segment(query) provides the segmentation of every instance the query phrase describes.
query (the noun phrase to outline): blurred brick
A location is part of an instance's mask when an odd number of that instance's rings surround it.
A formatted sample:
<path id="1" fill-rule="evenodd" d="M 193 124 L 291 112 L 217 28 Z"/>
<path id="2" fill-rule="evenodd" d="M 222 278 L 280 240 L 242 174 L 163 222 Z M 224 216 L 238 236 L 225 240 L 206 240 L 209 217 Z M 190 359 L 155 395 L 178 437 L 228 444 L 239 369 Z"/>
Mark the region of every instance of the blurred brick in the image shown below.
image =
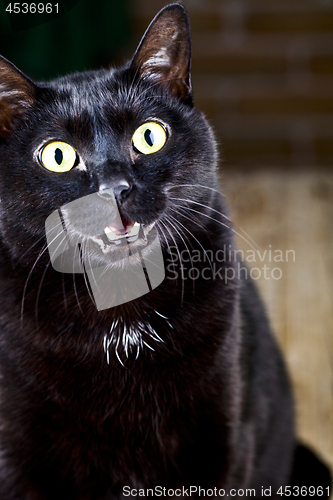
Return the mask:
<path id="1" fill-rule="evenodd" d="M 246 25 L 248 30 L 263 32 L 278 31 L 282 32 L 287 31 L 291 31 L 297 33 L 303 31 L 332 31 L 333 23 L 333 12 L 305 12 L 300 11 L 296 12 L 281 13 L 279 12 L 273 14 L 263 13 L 253 14 L 249 16 Z"/>
<path id="2" fill-rule="evenodd" d="M 280 57 L 255 57 L 251 58 L 241 55 L 233 55 L 223 56 L 203 57 L 194 56 L 192 68 L 193 73 L 235 73 L 239 74 L 246 73 L 282 73 L 286 72 L 288 65 L 286 58 Z"/>
<path id="3" fill-rule="evenodd" d="M 302 114 L 307 113 L 333 113 L 333 98 L 324 98 L 308 96 L 300 97 L 301 96 L 296 96 L 288 98 L 282 98 L 276 95 L 276 98 L 264 98 L 260 99 L 256 98 L 250 99 L 244 99 L 239 102 L 237 108 L 241 113 L 272 113 L 276 114 L 281 113 L 298 113 Z"/>
<path id="4" fill-rule="evenodd" d="M 312 72 L 320 74 L 328 74 L 333 75 L 333 55 L 329 56 L 315 57 L 311 60 L 309 68 Z"/>
<path id="5" fill-rule="evenodd" d="M 315 148 L 317 156 L 321 164 L 329 165 L 333 165 L 333 138 L 326 139 L 320 138 L 322 139 L 317 139 L 315 142 Z"/>
<path id="6" fill-rule="evenodd" d="M 279 140 L 245 139 L 240 138 L 232 140 L 231 139 L 223 141 L 222 146 L 222 151 L 223 165 L 226 166 L 230 163 L 232 164 L 236 164 L 240 163 L 251 166 L 256 166 L 266 164 L 282 165 L 286 163 L 290 164 L 292 160 L 293 148 L 290 142 L 286 140 Z"/>

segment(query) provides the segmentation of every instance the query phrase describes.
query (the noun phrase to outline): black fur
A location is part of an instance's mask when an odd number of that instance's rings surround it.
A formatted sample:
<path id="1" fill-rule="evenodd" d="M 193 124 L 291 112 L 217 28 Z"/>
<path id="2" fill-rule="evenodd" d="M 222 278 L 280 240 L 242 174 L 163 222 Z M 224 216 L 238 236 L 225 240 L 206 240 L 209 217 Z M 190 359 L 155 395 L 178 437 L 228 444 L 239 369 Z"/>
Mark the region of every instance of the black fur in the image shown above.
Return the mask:
<path id="1" fill-rule="evenodd" d="M 224 488 L 255 488 L 259 497 L 262 486 L 275 489 L 289 482 L 294 444 L 292 399 L 286 373 L 257 292 L 251 282 L 225 277 L 238 264 L 225 252 L 217 275 L 206 258 L 234 244 L 226 209 L 217 188 L 216 172 L 217 154 L 212 132 L 202 113 L 193 106 L 190 76 L 190 41 L 188 17 L 182 6 L 176 4 L 164 8 L 150 26 L 131 63 L 120 69 L 74 74 L 42 85 L 31 82 L 6 60 L 0 58 L 0 189 L 1 207 L 0 300 L 1 437 L 0 500 L 62 499 L 93 500 L 121 498 L 124 484 L 136 488 L 160 486 L 172 488 L 193 485 Z M 123 218 L 148 225 L 156 220 L 167 268 L 165 281 L 149 294 L 122 305 L 98 313 L 89 295 L 83 275 L 60 274 L 52 269 L 45 246 L 45 220 L 56 208 L 125 177 L 131 189 L 119 203 Z M 58 174 L 41 167 L 37 152 L 43 143 L 51 139 L 63 140 L 74 147 L 85 167 Z M 131 137 L 138 126 L 154 117 L 168 126 L 168 141 L 159 152 L 147 156 L 133 152 Z M 199 272 L 199 278 L 191 281 L 188 266 L 181 280 L 181 262 L 170 263 L 170 247 L 177 257 L 176 245 L 181 256 L 201 255 L 193 265 Z M 140 353 L 135 348 L 126 355 L 122 341 L 124 329 L 140 337 Z M 102 343 L 114 324 L 108 365 Z M 109 258 L 96 250 L 97 259 L 106 264 Z M 162 50 L 166 60 L 158 65 L 157 55 Z M 159 342 L 150 332 L 158 332 Z"/>

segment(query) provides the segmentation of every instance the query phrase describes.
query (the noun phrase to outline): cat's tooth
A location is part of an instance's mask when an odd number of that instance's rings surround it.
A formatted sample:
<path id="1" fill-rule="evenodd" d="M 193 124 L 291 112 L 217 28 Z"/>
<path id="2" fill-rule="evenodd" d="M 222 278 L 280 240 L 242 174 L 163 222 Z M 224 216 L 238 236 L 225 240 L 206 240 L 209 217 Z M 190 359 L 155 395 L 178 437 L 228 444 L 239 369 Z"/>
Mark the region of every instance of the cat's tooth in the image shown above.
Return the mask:
<path id="1" fill-rule="evenodd" d="M 104 230 L 104 232 L 109 240 L 112 241 L 118 240 L 119 239 L 119 235 L 112 231 L 107 227 Z"/>
<path id="2" fill-rule="evenodd" d="M 133 226 L 130 231 L 129 231 L 127 235 L 131 237 L 133 236 L 137 236 L 139 233 L 140 228 L 140 224 L 136 222 L 135 222 Z"/>
<path id="3" fill-rule="evenodd" d="M 139 223 L 135 222 L 131 229 L 126 233 L 122 234 L 118 234 L 110 229 L 111 228 L 107 227 L 104 230 L 105 235 L 107 236 L 108 240 L 115 243 L 119 243 L 125 238 L 127 238 L 129 242 L 130 241 L 134 241 L 138 237 L 141 225 Z"/>
<path id="4" fill-rule="evenodd" d="M 146 238 L 148 234 L 153 227 L 155 223 L 153 221 L 153 223 L 147 226 L 143 227 L 143 232 L 144 238 Z"/>
<path id="5" fill-rule="evenodd" d="M 140 225 L 139 236 L 140 239 L 143 239 L 144 237 L 144 229 L 142 225 Z"/>

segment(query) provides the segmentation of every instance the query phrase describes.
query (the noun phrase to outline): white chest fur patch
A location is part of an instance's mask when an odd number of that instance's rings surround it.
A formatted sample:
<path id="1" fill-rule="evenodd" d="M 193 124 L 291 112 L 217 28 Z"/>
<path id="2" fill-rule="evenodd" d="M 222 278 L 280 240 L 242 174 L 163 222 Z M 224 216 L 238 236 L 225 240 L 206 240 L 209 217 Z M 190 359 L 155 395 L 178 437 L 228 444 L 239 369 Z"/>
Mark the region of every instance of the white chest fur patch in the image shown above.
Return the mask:
<path id="1" fill-rule="evenodd" d="M 105 334 L 103 344 L 105 354 L 106 352 L 107 363 L 110 364 L 110 360 L 112 355 L 111 348 L 119 361 L 124 366 L 122 356 L 128 358 L 134 352 L 136 360 L 139 356 L 140 350 L 146 348 L 152 351 L 155 350 L 153 346 L 156 342 L 160 343 L 164 341 L 158 334 L 149 322 L 138 321 L 133 325 L 127 326 L 123 323 L 122 325 L 118 319 L 112 323 L 109 334 Z M 166 322 L 169 328 L 173 328 L 168 319 L 155 311 L 157 315 L 163 318 Z"/>

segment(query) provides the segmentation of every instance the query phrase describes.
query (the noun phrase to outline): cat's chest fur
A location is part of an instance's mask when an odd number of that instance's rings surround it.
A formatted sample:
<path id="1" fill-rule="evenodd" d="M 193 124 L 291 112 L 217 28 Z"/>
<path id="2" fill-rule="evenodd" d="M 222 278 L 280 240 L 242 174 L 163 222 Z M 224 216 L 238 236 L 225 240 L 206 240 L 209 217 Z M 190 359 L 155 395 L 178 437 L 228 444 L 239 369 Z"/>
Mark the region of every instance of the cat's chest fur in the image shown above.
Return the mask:
<path id="1" fill-rule="evenodd" d="M 238 358 L 238 334 L 233 333 L 234 345 L 226 358 L 223 352 L 225 343 L 210 337 L 215 328 L 228 332 L 237 311 L 229 307 L 230 319 L 223 311 L 223 303 L 209 308 L 208 303 L 217 291 L 212 291 L 210 298 L 203 299 L 199 285 L 197 296 L 189 306 L 175 307 L 167 288 L 158 289 L 152 297 L 137 302 L 136 308 L 129 304 L 104 313 L 102 319 L 85 297 L 83 279 L 77 279 L 75 292 L 67 281 L 67 308 L 72 301 L 79 301 L 81 307 L 71 317 L 64 315 L 60 306 L 63 302 L 62 279 L 51 270 L 44 278 L 43 293 L 49 296 L 47 309 L 36 312 L 37 288 L 32 286 L 25 300 L 26 313 L 20 318 L 21 301 L 12 284 L 1 312 L 3 337 L 15 354 L 9 365 L 3 364 L 3 378 L 16 381 L 8 387 L 2 403 L 12 417 L 15 408 L 20 407 L 19 416 L 4 421 L 5 428 L 14 436 L 27 432 L 32 450 L 29 467 L 45 467 L 45 475 L 51 478 L 51 470 L 73 487 L 73 470 L 78 478 L 74 482 L 79 493 L 97 482 L 103 490 L 117 491 L 120 485 L 129 484 L 133 486 L 159 484 L 186 484 L 195 479 L 202 454 L 207 455 L 206 462 L 210 464 L 203 477 L 208 483 L 224 476 L 214 465 L 221 464 L 214 454 L 225 450 L 221 455 L 223 464 L 230 452 L 231 433 L 225 433 L 225 423 L 233 427 L 239 418 L 239 412 L 231 409 L 239 396 L 240 384 L 236 373 L 231 377 L 228 371 Z M 145 339 L 126 354 L 124 335 Z M 202 306 L 203 300 L 216 319 L 199 318 L 195 311 Z M 22 414 L 32 411 L 30 418 L 22 422 Z M 57 450 L 56 457 L 49 453 L 50 448 Z M 162 304 L 163 316 L 155 307 Z M 218 319 L 221 314 L 228 328 Z"/>

